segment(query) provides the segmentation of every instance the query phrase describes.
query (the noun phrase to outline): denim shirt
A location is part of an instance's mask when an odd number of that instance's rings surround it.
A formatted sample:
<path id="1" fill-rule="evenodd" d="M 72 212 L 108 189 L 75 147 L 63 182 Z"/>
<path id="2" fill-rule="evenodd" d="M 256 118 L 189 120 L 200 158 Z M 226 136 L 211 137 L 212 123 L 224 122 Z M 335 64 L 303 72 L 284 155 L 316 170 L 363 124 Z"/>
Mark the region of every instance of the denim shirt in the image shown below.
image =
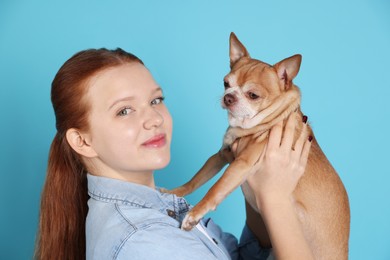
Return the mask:
<path id="1" fill-rule="evenodd" d="M 182 220 L 191 207 L 184 198 L 171 194 L 160 192 L 158 188 L 154 189 L 149 187 L 119 180 L 88 175 L 88 190 L 90 197 L 88 204 L 89 209 L 86 221 L 86 253 L 87 259 L 175 259 L 179 260 L 192 259 L 206 260 L 217 259 L 267 259 L 270 250 L 261 249 L 251 231 L 245 226 L 239 243 L 233 235 L 224 232 L 210 219 L 202 219 L 199 224 L 190 231 L 180 230 Z"/>

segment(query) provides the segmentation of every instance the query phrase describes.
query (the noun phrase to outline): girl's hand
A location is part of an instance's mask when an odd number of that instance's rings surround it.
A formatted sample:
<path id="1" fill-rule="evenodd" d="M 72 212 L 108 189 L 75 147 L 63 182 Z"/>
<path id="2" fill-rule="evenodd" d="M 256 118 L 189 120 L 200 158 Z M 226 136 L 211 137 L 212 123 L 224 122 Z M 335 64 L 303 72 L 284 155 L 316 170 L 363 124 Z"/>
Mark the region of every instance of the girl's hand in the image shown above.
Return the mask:
<path id="1" fill-rule="evenodd" d="M 311 145 L 312 136 L 308 137 L 307 129 L 307 125 L 304 123 L 300 136 L 294 146 L 294 136 L 296 125 L 295 112 L 288 119 L 283 133 L 283 126 L 281 122 L 276 125 L 271 129 L 268 141 L 258 161 L 254 166 L 252 172 L 246 180 L 255 193 L 259 207 L 265 201 L 274 203 L 283 202 L 291 199 L 291 196 L 299 180 L 304 173 L 306 166 Z"/>
<path id="2" fill-rule="evenodd" d="M 308 158 L 312 137 L 307 137 L 307 125 L 304 124 L 299 137 L 294 145 L 295 126 L 296 122 L 295 118 L 296 114 L 294 113 L 288 118 L 284 132 L 282 123 L 275 125 L 270 132 L 268 142 L 262 152 L 257 163 L 255 163 L 247 179 L 247 181 L 253 191 L 256 198 L 257 208 L 260 210 L 261 218 L 254 216 L 249 214 L 247 220 L 248 226 L 258 234 L 259 242 L 266 242 L 272 246 L 276 259 L 315 259 L 311 248 L 306 238 L 301 224 L 296 213 L 296 209 L 292 200 L 292 194 L 295 189 L 298 182 L 304 173 Z M 255 141 L 248 145 L 256 145 Z M 268 235 L 264 235 L 265 229 Z M 257 227 L 263 227 L 261 230 Z M 258 149 L 262 149 L 261 145 Z M 251 216 L 256 218 L 248 218 Z"/>

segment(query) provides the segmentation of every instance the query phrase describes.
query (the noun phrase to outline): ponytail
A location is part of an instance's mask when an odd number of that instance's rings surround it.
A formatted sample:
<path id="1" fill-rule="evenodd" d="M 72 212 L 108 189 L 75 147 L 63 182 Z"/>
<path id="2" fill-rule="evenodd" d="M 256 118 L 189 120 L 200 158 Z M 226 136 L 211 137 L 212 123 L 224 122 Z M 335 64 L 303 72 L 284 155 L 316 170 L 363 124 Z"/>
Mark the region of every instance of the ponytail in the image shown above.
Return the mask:
<path id="1" fill-rule="evenodd" d="M 36 251 L 36 259 L 42 260 L 57 259 L 85 259 L 85 221 L 87 213 L 87 187 L 86 172 L 78 157 L 68 144 L 65 137 L 57 133 L 52 143 L 49 155 L 49 161 L 46 180 L 43 190 L 41 204 L 41 213 L 39 223 L 38 245 Z"/>

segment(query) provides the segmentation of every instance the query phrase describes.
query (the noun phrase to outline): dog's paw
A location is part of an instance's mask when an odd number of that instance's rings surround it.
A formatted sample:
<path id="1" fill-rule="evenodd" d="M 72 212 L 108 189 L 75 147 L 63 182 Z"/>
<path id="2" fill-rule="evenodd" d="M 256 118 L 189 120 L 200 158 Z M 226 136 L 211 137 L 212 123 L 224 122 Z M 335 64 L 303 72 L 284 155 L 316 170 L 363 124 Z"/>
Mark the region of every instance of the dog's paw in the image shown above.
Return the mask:
<path id="1" fill-rule="evenodd" d="M 214 204 L 209 200 L 211 199 L 204 198 L 196 205 L 189 211 L 182 222 L 181 229 L 186 230 L 190 230 L 199 223 L 200 220 L 211 210 L 215 210 L 217 205 L 218 204 Z"/>
<path id="2" fill-rule="evenodd" d="M 175 188 L 171 190 L 163 189 L 165 188 L 160 188 L 160 191 L 164 193 L 167 193 L 174 194 L 179 197 L 182 197 L 189 194 L 190 192 L 185 186 L 181 186 L 176 188 Z"/>
<path id="3" fill-rule="evenodd" d="M 182 222 L 181 229 L 184 230 L 189 231 L 199 223 L 200 219 L 193 216 L 192 212 L 190 211 L 185 217 Z"/>

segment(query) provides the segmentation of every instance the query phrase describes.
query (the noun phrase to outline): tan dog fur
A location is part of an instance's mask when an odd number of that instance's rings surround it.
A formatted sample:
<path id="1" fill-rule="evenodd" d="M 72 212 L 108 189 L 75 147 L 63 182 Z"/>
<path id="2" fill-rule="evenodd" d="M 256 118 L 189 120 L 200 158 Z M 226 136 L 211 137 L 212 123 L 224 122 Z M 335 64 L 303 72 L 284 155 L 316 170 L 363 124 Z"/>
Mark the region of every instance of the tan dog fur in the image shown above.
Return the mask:
<path id="1" fill-rule="evenodd" d="M 231 71 L 225 78 L 225 93 L 222 106 L 228 110 L 230 126 L 224 137 L 224 146 L 229 146 L 239 138 L 240 148 L 238 155 L 201 201 L 188 213 L 182 224 L 183 229 L 189 230 L 210 210 L 214 210 L 228 194 L 241 185 L 247 201 L 255 210 L 259 211 L 252 192 L 245 182 L 246 177 L 238 173 L 247 174 L 251 167 L 259 158 L 259 151 L 261 144 L 265 145 L 269 130 L 272 126 L 281 121 L 285 121 L 290 114 L 294 113 L 297 121 L 296 140 L 300 134 L 302 127 L 302 114 L 300 110 L 300 90 L 291 82 L 300 69 L 301 55 L 296 55 L 286 59 L 272 66 L 250 57 L 246 49 L 232 32 L 230 39 L 230 61 Z M 347 259 L 350 222 L 349 202 L 346 191 L 338 175 L 322 151 L 314 137 L 305 173 L 299 182 L 293 195 L 298 216 L 302 224 L 305 236 L 316 259 Z M 220 153 L 216 153 L 209 159 L 198 173 L 186 184 L 171 191 L 179 196 L 191 193 L 215 175 L 224 166 Z M 235 103 L 229 105 L 229 100 L 225 100 L 227 94 L 233 95 Z M 307 135 L 314 136 L 309 126 Z"/>

